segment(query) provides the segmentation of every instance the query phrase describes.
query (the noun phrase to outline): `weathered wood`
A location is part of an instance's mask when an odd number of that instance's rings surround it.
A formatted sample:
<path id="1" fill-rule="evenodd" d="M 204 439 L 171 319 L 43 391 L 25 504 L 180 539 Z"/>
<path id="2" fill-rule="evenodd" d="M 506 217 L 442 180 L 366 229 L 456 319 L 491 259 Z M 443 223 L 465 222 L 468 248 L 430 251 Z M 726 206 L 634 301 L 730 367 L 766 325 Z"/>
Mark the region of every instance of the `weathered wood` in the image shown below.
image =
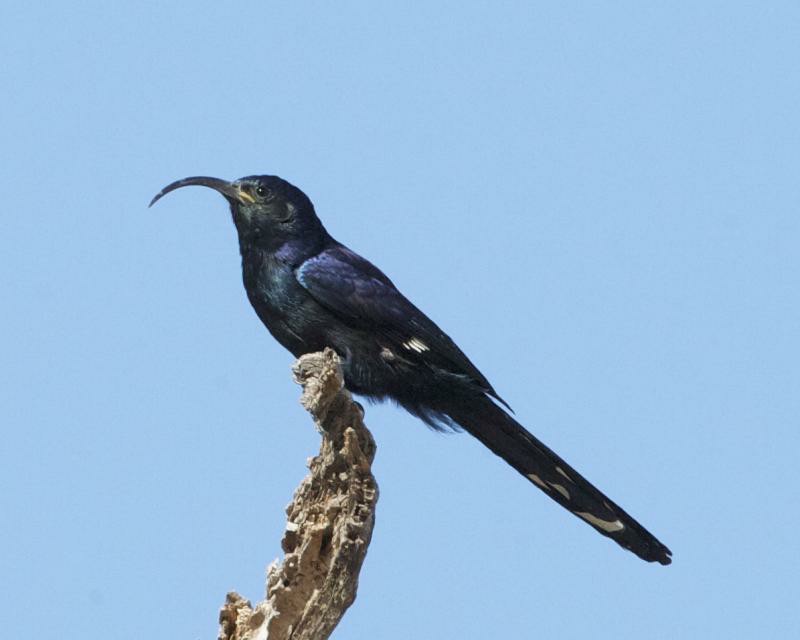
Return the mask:
<path id="1" fill-rule="evenodd" d="M 295 381 L 303 386 L 301 403 L 311 414 L 322 439 L 319 455 L 309 461 L 309 474 L 301 483 L 287 509 L 287 523 L 282 545 L 285 556 L 282 562 L 274 561 L 267 571 L 266 599 L 254 607 L 237 593 L 229 593 L 220 613 L 220 640 L 320 640 L 327 639 L 356 597 L 359 574 L 372 534 L 378 489 L 370 468 L 375 454 L 375 442 L 363 422 L 363 412 L 344 387 L 338 356 L 327 348 L 324 352 L 304 355 L 295 362 L 293 369 Z"/>

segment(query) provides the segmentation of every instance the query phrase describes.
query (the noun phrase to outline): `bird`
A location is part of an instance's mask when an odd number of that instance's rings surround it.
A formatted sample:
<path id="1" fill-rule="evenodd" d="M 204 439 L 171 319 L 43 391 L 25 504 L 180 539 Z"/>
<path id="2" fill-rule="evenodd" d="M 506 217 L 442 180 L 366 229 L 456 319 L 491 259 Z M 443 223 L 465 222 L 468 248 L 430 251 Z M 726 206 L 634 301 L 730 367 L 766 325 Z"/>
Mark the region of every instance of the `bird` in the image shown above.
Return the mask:
<path id="1" fill-rule="evenodd" d="M 202 176 L 183 178 L 167 185 L 150 201 L 150 207 L 171 191 L 189 186 L 213 188 L 227 200 L 238 237 L 244 288 L 254 311 L 275 339 L 296 357 L 330 348 L 340 357 L 346 389 L 371 401 L 392 400 L 435 430 L 467 431 L 558 504 L 599 532 L 645 561 L 670 565 L 672 552 L 638 522 L 520 424 L 505 401 L 453 340 L 412 302 L 376 266 L 333 238 L 323 225 L 311 200 L 302 190 L 276 175 L 253 175 L 230 181 Z"/>

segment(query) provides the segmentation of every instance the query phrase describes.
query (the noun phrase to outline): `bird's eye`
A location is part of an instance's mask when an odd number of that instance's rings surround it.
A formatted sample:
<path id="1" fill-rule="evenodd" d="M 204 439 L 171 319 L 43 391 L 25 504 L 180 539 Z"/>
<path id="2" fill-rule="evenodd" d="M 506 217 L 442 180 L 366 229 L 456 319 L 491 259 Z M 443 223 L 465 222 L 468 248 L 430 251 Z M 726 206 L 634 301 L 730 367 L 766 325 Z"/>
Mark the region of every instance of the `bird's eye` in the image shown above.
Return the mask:
<path id="1" fill-rule="evenodd" d="M 265 197 L 267 195 L 268 191 L 263 185 L 259 185 L 256 189 L 256 194 L 261 197 Z"/>

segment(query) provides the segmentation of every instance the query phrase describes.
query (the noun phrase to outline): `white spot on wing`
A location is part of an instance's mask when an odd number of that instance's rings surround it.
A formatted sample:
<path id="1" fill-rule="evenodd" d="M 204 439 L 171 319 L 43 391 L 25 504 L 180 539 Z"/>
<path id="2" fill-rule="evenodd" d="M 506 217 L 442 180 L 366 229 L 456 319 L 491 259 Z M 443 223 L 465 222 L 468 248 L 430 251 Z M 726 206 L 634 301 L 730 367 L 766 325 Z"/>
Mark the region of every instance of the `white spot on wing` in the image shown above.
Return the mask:
<path id="1" fill-rule="evenodd" d="M 624 525 L 620 520 L 610 521 L 603 520 L 587 512 L 574 512 L 580 517 L 589 523 L 608 532 L 614 532 L 622 530 L 626 527 Z"/>
<path id="2" fill-rule="evenodd" d="M 422 353 L 429 350 L 429 348 L 426 344 L 416 337 L 412 337 L 411 339 L 403 343 L 403 346 L 407 349 L 412 350 L 418 353 Z"/>

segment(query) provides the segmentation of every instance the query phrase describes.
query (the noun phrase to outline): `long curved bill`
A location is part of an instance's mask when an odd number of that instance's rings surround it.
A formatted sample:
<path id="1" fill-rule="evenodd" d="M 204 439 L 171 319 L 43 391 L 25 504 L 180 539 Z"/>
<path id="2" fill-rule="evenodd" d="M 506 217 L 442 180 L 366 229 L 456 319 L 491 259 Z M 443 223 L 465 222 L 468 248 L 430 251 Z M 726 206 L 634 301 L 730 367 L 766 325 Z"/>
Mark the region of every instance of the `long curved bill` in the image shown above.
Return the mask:
<path id="1" fill-rule="evenodd" d="M 148 206 L 151 207 L 160 199 L 165 195 L 177 189 L 188 186 L 204 186 L 215 190 L 230 200 L 243 204 L 253 203 L 254 199 L 250 194 L 242 190 L 239 184 L 211 177 L 198 176 L 196 177 L 188 177 L 174 182 L 166 186 L 153 198 Z"/>

